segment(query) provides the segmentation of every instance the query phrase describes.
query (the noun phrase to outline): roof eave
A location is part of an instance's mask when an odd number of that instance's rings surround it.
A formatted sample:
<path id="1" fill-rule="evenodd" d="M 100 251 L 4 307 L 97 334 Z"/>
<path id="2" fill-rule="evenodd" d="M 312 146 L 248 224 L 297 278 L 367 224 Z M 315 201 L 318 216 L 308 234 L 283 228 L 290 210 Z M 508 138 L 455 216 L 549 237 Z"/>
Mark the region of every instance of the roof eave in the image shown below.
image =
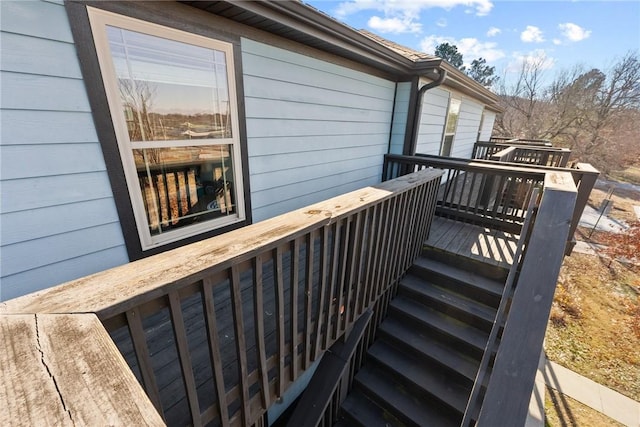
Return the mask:
<path id="1" fill-rule="evenodd" d="M 455 88 L 466 94 L 482 100 L 490 109 L 499 112 L 503 112 L 504 110 L 499 104 L 499 97 L 493 92 L 471 78 L 457 68 L 445 61 L 442 61 L 441 67 L 447 71 L 447 79 L 444 83 Z"/>
<path id="2" fill-rule="evenodd" d="M 414 62 L 398 53 L 385 47 L 325 14 L 309 6 L 297 1 L 260 2 L 256 1 L 241 1 L 239 2 L 232 2 L 234 6 L 249 12 L 257 14 L 330 44 L 358 57 L 362 63 L 374 63 L 380 68 L 386 71 L 402 74 L 411 74 Z"/>
<path id="3" fill-rule="evenodd" d="M 373 67 L 395 76 L 397 80 L 408 80 L 416 76 L 422 76 L 433 79 L 437 77 L 439 69 L 446 69 L 448 76 L 445 83 L 469 95 L 480 99 L 493 110 L 500 111 L 497 96 L 442 59 L 441 58 L 412 60 L 318 10 L 299 1 L 232 1 L 224 0 L 224 2 L 238 9 L 264 18 L 275 23 L 279 23 L 300 34 L 321 41 L 327 50 L 335 53 L 336 49 L 344 57 Z M 209 2 L 184 1 L 197 7 Z"/>

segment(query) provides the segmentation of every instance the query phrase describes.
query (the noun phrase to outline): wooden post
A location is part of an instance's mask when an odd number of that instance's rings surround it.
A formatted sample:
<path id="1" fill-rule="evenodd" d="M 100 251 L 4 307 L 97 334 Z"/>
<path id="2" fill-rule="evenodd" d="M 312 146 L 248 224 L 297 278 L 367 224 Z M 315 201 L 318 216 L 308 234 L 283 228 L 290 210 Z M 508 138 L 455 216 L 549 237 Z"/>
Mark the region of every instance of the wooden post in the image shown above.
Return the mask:
<path id="1" fill-rule="evenodd" d="M 545 178 L 545 184 L 541 203 L 525 253 L 516 289 L 513 298 L 478 421 L 476 426 L 485 427 L 514 425 L 524 425 L 528 409 L 529 401 L 545 333 L 558 275 L 562 262 L 565 245 L 575 204 L 577 191 L 570 172 L 548 172 Z"/>
<path id="2" fill-rule="evenodd" d="M 574 181 L 577 186 L 578 193 L 577 196 L 574 213 L 572 217 L 570 229 L 569 230 L 567 246 L 565 251 L 565 255 L 570 255 L 575 245 L 574 235 L 578 225 L 581 216 L 588 201 L 589 196 L 599 175 L 599 171 L 590 164 L 586 163 L 578 163 L 576 168 L 579 173 L 574 174 Z M 579 176 L 579 180 L 575 178 Z"/>

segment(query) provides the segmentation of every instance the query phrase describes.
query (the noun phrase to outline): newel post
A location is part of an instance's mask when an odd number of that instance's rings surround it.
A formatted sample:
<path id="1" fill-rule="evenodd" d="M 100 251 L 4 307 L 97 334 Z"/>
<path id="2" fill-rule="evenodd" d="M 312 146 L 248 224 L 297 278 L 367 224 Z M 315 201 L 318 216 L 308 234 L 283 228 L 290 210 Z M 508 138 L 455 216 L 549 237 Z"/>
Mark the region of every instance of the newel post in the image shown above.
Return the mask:
<path id="1" fill-rule="evenodd" d="M 476 427 L 509 426 L 523 426 L 527 415 L 530 398 L 557 280 L 562 262 L 576 199 L 576 187 L 569 172 L 548 172 L 545 177 L 543 195 L 524 258 L 494 366 Z"/>

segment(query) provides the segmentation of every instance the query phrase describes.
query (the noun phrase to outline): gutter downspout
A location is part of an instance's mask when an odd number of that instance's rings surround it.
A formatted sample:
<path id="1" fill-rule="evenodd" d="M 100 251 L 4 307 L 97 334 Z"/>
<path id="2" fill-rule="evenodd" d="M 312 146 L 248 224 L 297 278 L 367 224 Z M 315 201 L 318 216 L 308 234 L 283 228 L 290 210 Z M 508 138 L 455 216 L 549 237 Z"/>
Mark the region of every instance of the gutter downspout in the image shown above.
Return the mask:
<path id="1" fill-rule="evenodd" d="M 447 75 L 447 71 L 441 68 L 437 71 L 439 71 L 439 76 L 436 80 L 421 87 L 418 91 L 416 103 L 416 112 L 413 120 L 411 134 L 411 150 L 410 155 L 415 155 L 417 147 L 417 143 L 421 118 L 421 114 L 423 101 L 423 96 L 425 92 L 431 89 L 441 85 L 444 81 Z"/>

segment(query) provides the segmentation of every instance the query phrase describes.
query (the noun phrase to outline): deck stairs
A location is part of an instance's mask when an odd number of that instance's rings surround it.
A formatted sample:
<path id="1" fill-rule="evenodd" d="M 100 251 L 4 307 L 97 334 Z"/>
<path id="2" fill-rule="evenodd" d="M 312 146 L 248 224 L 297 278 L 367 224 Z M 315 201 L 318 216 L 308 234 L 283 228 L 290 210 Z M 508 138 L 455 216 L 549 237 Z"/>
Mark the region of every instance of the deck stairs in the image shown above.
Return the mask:
<path id="1" fill-rule="evenodd" d="M 414 264 L 400 283 L 397 295 L 391 302 L 387 317 L 379 327 L 377 338 L 368 351 L 365 363 L 355 377 L 352 390 L 343 403 L 341 419 L 336 426 L 459 426 L 465 409 L 496 312 L 507 272 L 502 277 L 493 270 L 491 279 L 474 271 L 466 270 L 454 264 L 473 266 L 457 257 L 430 256 L 426 251 Z"/>

